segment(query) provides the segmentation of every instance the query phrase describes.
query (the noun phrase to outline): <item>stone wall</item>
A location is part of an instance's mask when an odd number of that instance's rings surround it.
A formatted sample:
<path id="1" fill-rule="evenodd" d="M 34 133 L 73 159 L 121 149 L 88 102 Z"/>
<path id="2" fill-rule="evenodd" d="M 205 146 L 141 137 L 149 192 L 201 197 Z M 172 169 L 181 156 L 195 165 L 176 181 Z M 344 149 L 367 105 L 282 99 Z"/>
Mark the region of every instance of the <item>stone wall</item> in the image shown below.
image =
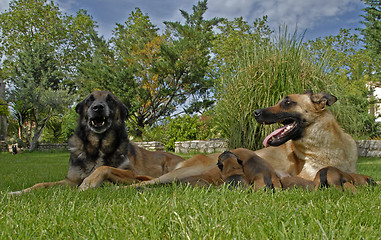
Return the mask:
<path id="1" fill-rule="evenodd" d="M 165 151 L 165 147 L 163 143 L 157 141 L 154 141 L 150 142 L 134 142 L 136 145 L 150 151 Z"/>
<path id="2" fill-rule="evenodd" d="M 381 157 L 381 141 L 379 140 L 359 140 L 357 141 L 358 149 L 359 156 L 370 157 Z"/>
<path id="3" fill-rule="evenodd" d="M 205 153 L 222 152 L 228 149 L 228 144 L 227 140 L 223 139 L 216 139 L 207 141 L 199 140 L 179 142 L 175 142 L 175 153 L 187 153 L 198 152 Z M 381 140 L 358 140 L 357 143 L 359 156 L 370 157 L 381 157 Z M 146 149 L 150 151 L 166 151 L 163 143 L 156 141 L 152 142 L 133 142 L 138 146 Z M 54 143 L 40 143 L 38 149 L 39 150 L 56 150 L 58 149 L 63 150 L 67 150 L 67 143 L 56 144 Z M 12 151 L 10 146 L 7 150 L 7 145 L 3 143 L 0 147 L 0 151 Z"/>
<path id="4" fill-rule="evenodd" d="M 207 153 L 222 152 L 228 149 L 228 141 L 224 139 L 214 139 L 216 140 L 211 140 L 207 141 L 201 140 L 186 141 L 180 142 L 175 142 L 175 153 L 189 153 L 196 152 Z"/>
<path id="5" fill-rule="evenodd" d="M 67 150 L 68 148 L 68 144 L 66 143 L 41 143 L 39 144 L 37 149 L 40 151 L 53 150 Z"/>

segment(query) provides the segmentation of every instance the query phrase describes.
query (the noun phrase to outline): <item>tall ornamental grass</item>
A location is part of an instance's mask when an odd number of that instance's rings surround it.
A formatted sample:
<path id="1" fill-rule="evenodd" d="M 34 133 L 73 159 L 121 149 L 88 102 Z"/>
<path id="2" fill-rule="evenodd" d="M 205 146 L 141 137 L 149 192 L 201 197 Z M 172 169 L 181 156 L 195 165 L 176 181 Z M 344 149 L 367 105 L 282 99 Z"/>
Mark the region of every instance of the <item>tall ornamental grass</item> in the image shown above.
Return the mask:
<path id="1" fill-rule="evenodd" d="M 291 35 L 285 30 L 280 32 L 277 38 L 270 42 L 259 44 L 252 42 L 246 42 L 242 52 L 237 52 L 232 63 L 221 68 L 222 73 L 219 78 L 216 96 L 218 100 L 215 110 L 218 122 L 224 133 L 229 140 L 231 148 L 242 147 L 252 149 L 262 148 L 262 140 L 277 126 L 263 126 L 258 124 L 255 119 L 253 113 L 255 109 L 272 106 L 288 94 L 297 93 L 302 93 L 310 89 L 316 92 L 326 91 L 336 96 L 340 99 L 345 95 L 345 88 L 337 83 L 326 60 L 329 56 L 318 59 L 314 58 L 302 40 L 303 36 L 295 33 Z M 348 101 L 340 101 L 334 105 L 334 112 L 340 113 L 340 121 L 346 130 L 357 129 L 353 126 L 357 122 L 352 119 L 357 117 Z"/>

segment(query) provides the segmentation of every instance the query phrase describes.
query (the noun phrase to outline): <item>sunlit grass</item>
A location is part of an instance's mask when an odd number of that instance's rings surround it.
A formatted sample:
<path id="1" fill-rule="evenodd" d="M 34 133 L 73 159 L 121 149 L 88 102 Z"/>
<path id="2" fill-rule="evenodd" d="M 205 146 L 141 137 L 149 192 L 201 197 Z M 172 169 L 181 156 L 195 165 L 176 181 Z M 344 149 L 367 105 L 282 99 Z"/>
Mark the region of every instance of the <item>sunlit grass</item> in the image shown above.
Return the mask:
<path id="1" fill-rule="evenodd" d="M 381 235 L 381 187 L 361 187 L 357 194 L 329 189 L 317 192 L 310 192 L 297 190 L 272 193 L 266 192 L 251 192 L 244 190 L 230 190 L 226 188 L 194 188 L 182 185 L 157 186 L 147 189 L 139 190 L 131 188 L 117 190 L 113 184 L 106 184 L 101 188 L 81 192 L 69 187 L 57 187 L 39 190 L 21 196 L 13 197 L 6 195 L 10 191 L 15 191 L 41 181 L 60 180 L 66 175 L 69 154 L 65 153 L 27 153 L 19 155 L 0 154 L 0 239 L 181 239 L 335 239 L 379 239 Z M 360 158 L 358 165 L 359 173 L 372 175 L 376 180 L 380 180 L 381 172 L 381 158 Z"/>

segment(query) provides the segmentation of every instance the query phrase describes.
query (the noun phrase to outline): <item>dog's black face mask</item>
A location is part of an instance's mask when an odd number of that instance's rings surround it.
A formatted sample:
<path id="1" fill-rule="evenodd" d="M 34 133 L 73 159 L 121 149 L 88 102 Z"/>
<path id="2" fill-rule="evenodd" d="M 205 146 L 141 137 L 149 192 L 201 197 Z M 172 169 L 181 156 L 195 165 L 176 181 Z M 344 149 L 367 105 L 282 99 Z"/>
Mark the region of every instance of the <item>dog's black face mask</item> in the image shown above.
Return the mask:
<path id="1" fill-rule="evenodd" d="M 274 146 L 278 146 L 290 140 L 297 140 L 302 138 L 305 130 L 314 120 L 317 114 L 323 111 L 326 105 L 330 106 L 338 99 L 334 96 L 326 93 L 319 93 L 314 95 L 312 91 L 308 91 L 303 94 L 295 94 L 287 96 L 276 105 L 272 107 L 255 110 L 254 115 L 258 123 L 270 124 L 281 123 L 283 126 L 274 131 L 264 139 L 263 143 L 266 148 L 267 145 Z"/>
<path id="2" fill-rule="evenodd" d="M 127 115 L 127 108 L 120 102 L 110 93 L 105 91 L 99 91 L 91 94 L 83 101 L 77 105 L 76 110 L 79 114 L 83 114 L 82 118 L 82 124 L 86 125 L 93 133 L 101 134 L 107 131 L 112 125 L 115 120 L 123 124 Z"/>
<path id="3" fill-rule="evenodd" d="M 300 114 L 292 112 L 284 112 L 274 113 L 271 108 L 263 108 L 265 109 L 255 110 L 255 117 L 258 122 L 268 124 L 280 123 L 284 125 L 271 133 L 264 139 L 263 144 L 266 148 L 267 145 L 274 146 L 278 146 L 290 140 L 296 140 L 301 138 L 306 125 L 306 121 L 302 117 Z M 285 99 L 280 105 L 293 104 L 288 102 L 289 100 Z"/>
<path id="4" fill-rule="evenodd" d="M 100 100 L 96 99 L 91 95 L 86 104 L 88 105 L 87 114 L 87 124 L 88 126 L 91 130 L 92 131 L 96 133 L 102 133 L 104 132 L 111 126 L 114 112 L 115 111 L 109 107 L 113 107 L 108 105 L 112 101 L 105 101 L 102 99 Z M 110 104 L 113 105 L 115 104 Z"/>

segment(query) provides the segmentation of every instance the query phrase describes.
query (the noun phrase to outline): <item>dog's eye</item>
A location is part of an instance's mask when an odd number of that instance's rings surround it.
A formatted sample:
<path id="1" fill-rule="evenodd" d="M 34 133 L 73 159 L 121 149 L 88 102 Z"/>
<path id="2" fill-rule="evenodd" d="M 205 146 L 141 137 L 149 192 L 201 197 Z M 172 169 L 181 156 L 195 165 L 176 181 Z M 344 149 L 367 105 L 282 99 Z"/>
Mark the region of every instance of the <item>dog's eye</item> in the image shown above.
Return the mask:
<path id="1" fill-rule="evenodd" d="M 107 102 L 111 103 L 115 103 L 115 100 L 111 97 L 113 96 L 107 95 L 106 100 Z"/>
<path id="2" fill-rule="evenodd" d="M 88 105 L 92 105 L 91 104 L 95 99 L 93 95 L 90 95 L 86 101 L 87 106 Z"/>
<path id="3" fill-rule="evenodd" d="M 290 98 L 285 98 L 282 103 L 284 106 L 289 106 L 294 103 L 294 102 L 289 99 Z"/>

